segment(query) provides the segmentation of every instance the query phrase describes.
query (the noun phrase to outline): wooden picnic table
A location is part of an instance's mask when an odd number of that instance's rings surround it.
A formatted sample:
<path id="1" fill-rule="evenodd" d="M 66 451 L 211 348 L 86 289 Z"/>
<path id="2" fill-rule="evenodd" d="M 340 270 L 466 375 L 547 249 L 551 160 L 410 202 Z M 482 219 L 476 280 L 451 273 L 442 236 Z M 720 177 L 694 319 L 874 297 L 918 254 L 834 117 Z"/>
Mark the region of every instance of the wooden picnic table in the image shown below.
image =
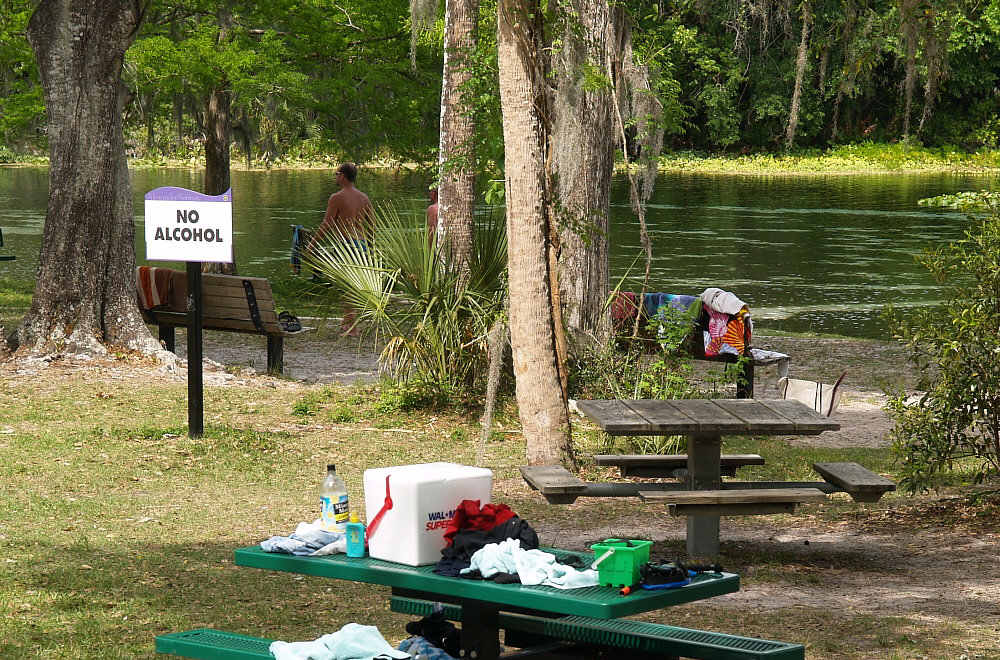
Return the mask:
<path id="1" fill-rule="evenodd" d="M 764 489 L 743 483 L 744 488 L 722 489 L 721 444 L 723 435 L 814 435 L 841 427 L 798 401 L 788 400 L 738 399 L 719 400 L 692 399 L 684 400 L 579 400 L 576 405 L 579 410 L 609 434 L 623 436 L 641 435 L 686 436 L 688 441 L 686 484 L 684 490 L 651 488 L 636 493 L 646 501 L 660 501 L 672 504 L 676 512 L 687 513 L 687 552 L 693 556 L 717 556 L 719 549 L 719 516 L 729 514 L 772 513 L 794 509 L 795 503 L 825 499 L 825 492 L 812 484 L 797 482 L 768 483 Z"/>

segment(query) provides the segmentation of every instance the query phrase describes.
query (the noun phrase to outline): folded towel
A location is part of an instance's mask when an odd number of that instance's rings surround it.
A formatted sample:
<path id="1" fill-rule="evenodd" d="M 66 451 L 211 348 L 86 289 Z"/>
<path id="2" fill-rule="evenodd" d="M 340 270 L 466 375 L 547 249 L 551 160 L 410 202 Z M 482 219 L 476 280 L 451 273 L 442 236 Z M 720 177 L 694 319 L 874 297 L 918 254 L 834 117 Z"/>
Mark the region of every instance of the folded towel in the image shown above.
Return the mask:
<path id="1" fill-rule="evenodd" d="M 718 288 L 708 288 L 702 293 L 701 298 L 702 302 L 710 308 L 716 311 L 724 314 L 735 315 L 740 313 L 746 305 L 743 301 L 733 294 Z"/>
<path id="2" fill-rule="evenodd" d="M 326 531 L 319 525 L 320 521 L 316 519 L 313 523 L 301 522 L 290 536 L 273 536 L 261 542 L 260 546 L 263 551 L 290 554 L 302 556 L 319 556 L 338 553 L 346 553 L 346 537 L 344 533 Z"/>
<path id="3" fill-rule="evenodd" d="M 136 283 L 139 302 L 142 308 L 148 310 L 167 304 L 170 298 L 172 277 L 173 270 L 166 268 L 159 267 L 139 266 L 136 272 L 137 279 Z"/>

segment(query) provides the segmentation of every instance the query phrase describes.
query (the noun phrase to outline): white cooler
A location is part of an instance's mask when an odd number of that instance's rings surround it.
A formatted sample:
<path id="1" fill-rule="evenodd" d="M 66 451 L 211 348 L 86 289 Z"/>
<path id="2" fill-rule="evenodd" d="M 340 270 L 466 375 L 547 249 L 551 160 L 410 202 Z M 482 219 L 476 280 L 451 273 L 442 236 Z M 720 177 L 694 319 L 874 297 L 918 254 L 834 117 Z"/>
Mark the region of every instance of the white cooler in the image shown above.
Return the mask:
<path id="1" fill-rule="evenodd" d="M 415 566 L 436 563 L 441 559 L 441 550 L 445 547 L 444 535 L 456 507 L 463 500 L 479 500 L 481 506 L 490 502 L 493 475 L 489 469 L 467 466 L 445 462 L 367 469 L 363 477 L 365 497 L 366 520 L 369 527 L 383 508 L 386 497 L 386 477 L 393 507 L 385 511 L 378 525 L 369 538 L 368 554 L 374 558 Z"/>

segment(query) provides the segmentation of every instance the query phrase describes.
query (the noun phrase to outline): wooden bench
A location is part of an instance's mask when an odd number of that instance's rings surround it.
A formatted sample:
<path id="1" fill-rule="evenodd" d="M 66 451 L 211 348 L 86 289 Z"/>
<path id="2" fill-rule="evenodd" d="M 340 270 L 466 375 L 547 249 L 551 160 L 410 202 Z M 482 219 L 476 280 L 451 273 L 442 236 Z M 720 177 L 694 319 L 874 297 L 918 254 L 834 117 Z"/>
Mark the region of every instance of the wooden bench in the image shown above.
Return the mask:
<path id="1" fill-rule="evenodd" d="M 669 477 L 678 478 L 686 474 L 688 457 L 685 453 L 676 455 L 594 455 L 596 464 L 618 466 L 622 477 Z M 722 475 L 731 477 L 735 476 L 735 472 L 739 467 L 754 465 L 764 465 L 765 461 L 761 456 L 754 454 L 739 454 L 727 455 L 723 454 L 721 458 L 721 471 Z M 682 469 L 685 473 L 678 473 Z"/>
<path id="2" fill-rule="evenodd" d="M 547 501 L 552 504 L 572 504 L 581 493 L 587 489 L 587 483 L 581 480 L 563 467 L 555 465 L 543 465 L 541 466 L 521 466 L 520 470 L 523 478 L 533 489 L 540 491 Z"/>
<path id="3" fill-rule="evenodd" d="M 588 657 L 579 646 L 616 651 L 627 658 L 669 658 L 724 659 L 783 660 L 804 659 L 804 645 L 683 628 L 661 624 L 624 619 L 595 619 L 581 616 L 545 617 L 527 613 L 500 613 L 499 625 L 505 632 L 505 644 L 519 649 L 549 642 L 566 643 L 567 658 Z M 431 615 L 435 602 L 417 598 L 393 596 L 390 605 L 391 611 L 425 617 Z M 443 604 L 444 614 L 448 620 L 463 621 L 461 605 Z M 558 657 L 557 645 L 552 654 Z M 523 653 L 531 658 L 529 650 Z"/>
<path id="4" fill-rule="evenodd" d="M 829 463 L 813 463 L 813 469 L 817 472 L 827 481 L 850 495 L 854 501 L 866 503 L 877 502 L 884 493 L 896 490 L 896 485 L 888 479 L 872 472 L 857 463 L 849 462 L 833 462 Z"/>
<path id="5" fill-rule="evenodd" d="M 644 502 L 669 504 L 672 515 L 676 516 L 699 515 L 768 515 L 778 513 L 792 513 L 798 504 L 825 501 L 826 493 L 816 488 L 802 488 L 782 487 L 780 488 L 760 488 L 705 490 L 640 491 L 639 496 Z"/>
<path id="6" fill-rule="evenodd" d="M 256 277 L 246 277 L 205 273 L 202 277 L 203 317 L 202 329 L 261 335 L 267 337 L 267 373 L 280 375 L 283 371 L 284 338 L 315 329 L 306 327 L 296 331 L 285 330 L 279 322 L 272 291 L 268 279 Z M 144 318 L 148 323 L 157 325 L 159 338 L 168 351 L 175 352 L 175 328 L 188 326 L 188 313 L 175 308 L 155 308 L 151 310 L 142 310 Z M 175 273 L 173 277 L 173 287 L 185 286 L 183 291 L 174 291 L 171 297 L 175 300 L 186 298 L 186 278 L 184 273 Z"/>

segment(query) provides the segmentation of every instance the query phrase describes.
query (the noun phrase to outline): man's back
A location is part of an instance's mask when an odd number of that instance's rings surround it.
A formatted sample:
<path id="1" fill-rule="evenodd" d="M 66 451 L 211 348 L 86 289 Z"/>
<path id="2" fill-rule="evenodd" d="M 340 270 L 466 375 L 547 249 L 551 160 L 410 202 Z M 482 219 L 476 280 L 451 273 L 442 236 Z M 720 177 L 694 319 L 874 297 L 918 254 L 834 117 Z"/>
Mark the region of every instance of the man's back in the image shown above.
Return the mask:
<path id="1" fill-rule="evenodd" d="M 324 219 L 324 225 L 328 223 L 345 235 L 360 235 L 367 232 L 366 222 L 371 220 L 372 206 L 367 195 L 351 185 L 331 195 L 328 205 L 327 213 Z"/>

